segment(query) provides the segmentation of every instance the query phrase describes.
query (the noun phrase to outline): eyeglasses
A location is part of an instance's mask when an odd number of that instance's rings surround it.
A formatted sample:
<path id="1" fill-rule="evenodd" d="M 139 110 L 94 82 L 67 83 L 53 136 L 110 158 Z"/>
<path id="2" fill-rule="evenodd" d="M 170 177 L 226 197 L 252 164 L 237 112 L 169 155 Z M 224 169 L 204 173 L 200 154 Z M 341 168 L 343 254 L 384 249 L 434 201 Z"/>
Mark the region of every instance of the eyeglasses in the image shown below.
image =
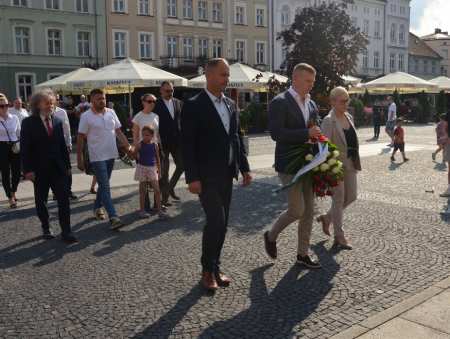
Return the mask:
<path id="1" fill-rule="evenodd" d="M 0 109 L 8 108 L 9 106 L 8 105 L 0 104 Z"/>
<path id="2" fill-rule="evenodd" d="M 153 100 L 145 100 L 143 101 L 149 104 L 155 104 L 155 101 Z"/>

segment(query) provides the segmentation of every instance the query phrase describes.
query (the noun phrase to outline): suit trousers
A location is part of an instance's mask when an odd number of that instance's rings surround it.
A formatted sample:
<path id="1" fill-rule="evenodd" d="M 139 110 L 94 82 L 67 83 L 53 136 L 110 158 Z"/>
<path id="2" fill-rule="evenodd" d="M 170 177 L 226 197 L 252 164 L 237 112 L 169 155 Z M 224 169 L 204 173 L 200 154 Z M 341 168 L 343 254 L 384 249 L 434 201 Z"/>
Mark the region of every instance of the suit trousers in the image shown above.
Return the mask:
<path id="1" fill-rule="evenodd" d="M 6 195 L 8 199 L 12 197 L 12 193 L 16 193 L 18 185 L 20 181 L 21 169 L 20 158 L 20 154 L 14 154 L 11 149 L 12 146 L 6 142 L 0 142 L 0 168 L 2 179 L 2 184 Z"/>
<path id="2" fill-rule="evenodd" d="M 276 241 L 278 236 L 287 226 L 296 221 L 298 221 L 298 254 L 302 256 L 307 255 L 309 250 L 312 227 L 313 223 L 314 207 L 314 196 L 312 186 L 312 182 L 309 180 L 302 180 L 288 190 L 288 209 L 279 216 L 269 233 L 269 240 Z M 283 185 L 288 184 L 294 176 L 280 173 L 279 176 Z"/>
<path id="3" fill-rule="evenodd" d="M 230 170 L 230 175 L 219 180 L 209 181 L 202 181 L 202 191 L 200 195 L 200 200 L 206 216 L 206 224 L 203 231 L 202 244 L 202 252 L 201 263 L 204 272 L 216 272 L 220 270 L 220 260 L 221 252 L 223 247 L 228 224 L 230 205 L 232 196 L 233 178 Z"/>
<path id="4" fill-rule="evenodd" d="M 163 147 L 163 154 L 161 161 L 161 176 L 160 185 L 162 194 L 162 198 L 163 202 L 166 202 L 168 198 L 170 193 L 174 190 L 184 170 L 182 158 L 181 146 L 176 144 L 172 144 L 167 146 L 165 144 Z M 169 155 L 171 155 L 174 161 L 176 167 L 175 171 L 169 181 L 170 164 L 170 160 Z"/>
<path id="5" fill-rule="evenodd" d="M 327 214 L 328 219 L 332 222 L 334 229 L 334 233 L 335 237 L 339 237 L 344 235 L 344 230 L 342 225 L 343 221 L 343 212 L 350 204 L 356 200 L 357 196 L 357 172 L 354 170 L 344 170 L 344 179 L 337 187 L 333 188 L 333 192 L 332 201 L 331 207 Z"/>
<path id="6" fill-rule="evenodd" d="M 57 201 L 59 221 L 63 236 L 71 234 L 70 217 L 70 208 L 68 182 L 68 176 L 60 173 L 56 170 L 52 169 L 47 173 L 36 173 L 34 184 L 35 203 L 38 217 L 39 217 L 43 230 L 49 230 L 49 215 L 47 205 L 49 190 L 51 188 L 55 195 Z"/>

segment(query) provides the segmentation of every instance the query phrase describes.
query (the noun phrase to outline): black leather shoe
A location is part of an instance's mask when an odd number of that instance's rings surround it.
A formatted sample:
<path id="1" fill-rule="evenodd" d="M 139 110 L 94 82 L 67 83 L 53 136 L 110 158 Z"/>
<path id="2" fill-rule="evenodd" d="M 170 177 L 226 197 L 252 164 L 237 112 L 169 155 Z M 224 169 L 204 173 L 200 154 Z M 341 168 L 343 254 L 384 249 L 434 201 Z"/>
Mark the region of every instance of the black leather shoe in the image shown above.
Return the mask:
<path id="1" fill-rule="evenodd" d="M 48 240 L 54 239 L 55 237 L 50 229 L 46 229 L 48 230 L 43 230 L 43 239 Z"/>
<path id="2" fill-rule="evenodd" d="M 320 263 L 318 261 L 314 261 L 309 255 L 307 255 L 303 257 L 299 255 L 297 255 L 297 264 L 303 265 L 304 266 L 310 269 L 320 269 L 321 267 Z"/>
<path id="3" fill-rule="evenodd" d="M 78 243 L 78 241 L 76 237 L 70 234 L 68 235 L 61 236 L 63 237 L 61 239 L 64 243 L 69 244 L 73 244 Z"/>

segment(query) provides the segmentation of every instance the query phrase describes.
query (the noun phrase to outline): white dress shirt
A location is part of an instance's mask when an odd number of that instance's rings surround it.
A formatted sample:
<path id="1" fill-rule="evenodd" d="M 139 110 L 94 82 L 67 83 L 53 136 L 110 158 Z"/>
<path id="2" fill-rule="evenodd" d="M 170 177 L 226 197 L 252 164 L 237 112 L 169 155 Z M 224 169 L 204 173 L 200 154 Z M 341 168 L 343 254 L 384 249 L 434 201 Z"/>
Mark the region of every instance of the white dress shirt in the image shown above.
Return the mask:
<path id="1" fill-rule="evenodd" d="M 55 117 L 59 118 L 63 123 L 63 128 L 64 136 L 66 143 L 67 147 L 71 148 L 72 146 L 72 141 L 69 118 L 66 111 L 60 107 L 56 107 L 54 113 L 53 113 Z"/>
<path id="2" fill-rule="evenodd" d="M 217 112 L 219 115 L 223 125 L 228 135 L 230 133 L 231 115 L 231 113 L 228 108 L 225 102 L 225 97 L 223 93 L 222 92 L 221 97 L 217 97 L 206 89 L 205 90 L 206 92 L 210 98 L 215 107 Z M 230 144 L 229 159 L 229 164 L 231 164 L 233 157 L 233 149 L 231 145 Z"/>
<path id="3" fill-rule="evenodd" d="M 294 98 L 303 114 L 303 117 L 306 125 L 308 125 L 310 116 L 310 104 L 311 98 L 310 94 L 306 94 L 304 102 L 303 100 L 298 93 L 294 90 L 292 86 L 291 86 L 288 91 Z"/>
<path id="4" fill-rule="evenodd" d="M 20 129 L 21 127 L 18 116 L 7 113 L 7 117 L 4 120 L 1 116 L 0 119 L 0 142 L 16 142 L 19 140 L 20 136 Z"/>
<path id="5" fill-rule="evenodd" d="M 28 112 L 23 108 L 21 108 L 18 110 L 14 107 L 12 107 L 8 109 L 8 111 L 9 113 L 18 117 L 20 124 L 21 124 L 24 119 L 29 116 Z"/>
<path id="6" fill-rule="evenodd" d="M 175 110 L 174 103 L 173 99 L 168 99 L 170 100 L 163 99 L 164 102 L 173 120 L 174 118 L 175 120 Z"/>

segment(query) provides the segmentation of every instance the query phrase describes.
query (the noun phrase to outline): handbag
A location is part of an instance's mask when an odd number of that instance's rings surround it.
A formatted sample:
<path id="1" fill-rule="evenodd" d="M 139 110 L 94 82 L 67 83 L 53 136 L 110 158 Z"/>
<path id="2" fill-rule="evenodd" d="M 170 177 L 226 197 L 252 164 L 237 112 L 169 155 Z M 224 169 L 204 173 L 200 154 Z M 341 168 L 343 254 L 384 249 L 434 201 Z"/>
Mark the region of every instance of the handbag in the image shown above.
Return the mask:
<path id="1" fill-rule="evenodd" d="M 19 141 L 15 141 L 15 142 L 12 141 L 7 128 L 3 121 L 1 122 L 7 134 L 8 140 L 9 138 L 9 143 L 11 146 L 11 151 L 15 154 L 19 154 L 20 152 L 20 145 Z"/>

